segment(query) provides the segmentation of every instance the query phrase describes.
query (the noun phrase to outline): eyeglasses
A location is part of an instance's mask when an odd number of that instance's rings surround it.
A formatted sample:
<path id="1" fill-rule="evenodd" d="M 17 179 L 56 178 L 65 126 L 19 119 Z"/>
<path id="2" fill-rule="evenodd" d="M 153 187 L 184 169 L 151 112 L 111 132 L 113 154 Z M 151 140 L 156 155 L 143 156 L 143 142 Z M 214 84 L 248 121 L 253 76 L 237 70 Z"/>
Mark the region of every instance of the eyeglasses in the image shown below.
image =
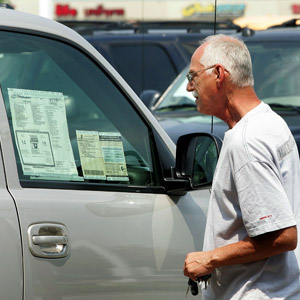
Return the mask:
<path id="1" fill-rule="evenodd" d="M 217 65 L 212 65 L 214 66 L 211 66 L 202 70 L 197 71 L 193 72 L 189 72 L 186 74 L 186 78 L 187 78 L 190 83 L 196 73 L 201 72 L 200 74 L 207 70 L 208 70 L 215 67 Z"/>

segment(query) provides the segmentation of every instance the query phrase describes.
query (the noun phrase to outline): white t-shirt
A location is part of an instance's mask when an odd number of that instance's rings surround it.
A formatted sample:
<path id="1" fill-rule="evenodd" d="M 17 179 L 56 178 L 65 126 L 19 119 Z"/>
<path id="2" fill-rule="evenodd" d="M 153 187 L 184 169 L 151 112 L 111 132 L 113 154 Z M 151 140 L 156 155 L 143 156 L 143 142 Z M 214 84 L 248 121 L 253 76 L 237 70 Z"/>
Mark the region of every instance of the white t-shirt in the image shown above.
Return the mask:
<path id="1" fill-rule="evenodd" d="M 253 237 L 265 233 L 300 224 L 300 179 L 299 156 L 295 141 L 285 121 L 265 104 L 261 103 L 247 114 L 230 130 L 225 133 L 224 141 L 214 177 L 208 213 L 204 244 L 204 251 L 213 249 L 242 240 L 248 236 Z M 203 290 L 203 299 L 215 300 L 240 299 L 246 300 L 279 299 L 300 300 L 300 280 L 299 273 L 300 257 L 298 248 L 294 251 L 288 252 L 252 263 L 226 266 L 217 269 L 213 272 L 210 285 L 207 290 Z M 298 226 L 298 236 L 300 231 Z"/>

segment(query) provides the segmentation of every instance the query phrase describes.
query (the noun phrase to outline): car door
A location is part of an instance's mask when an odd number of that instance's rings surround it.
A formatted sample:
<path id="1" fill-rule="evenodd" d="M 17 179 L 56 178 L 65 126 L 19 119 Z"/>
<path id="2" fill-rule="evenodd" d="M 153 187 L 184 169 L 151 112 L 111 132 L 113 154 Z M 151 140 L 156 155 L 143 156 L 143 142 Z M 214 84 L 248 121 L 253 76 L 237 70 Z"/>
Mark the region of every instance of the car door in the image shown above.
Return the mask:
<path id="1" fill-rule="evenodd" d="M 183 299 L 187 282 L 182 273 L 182 267 L 186 252 L 201 249 L 208 194 L 207 190 L 179 196 L 168 196 L 162 183 L 167 162 L 174 159 L 167 147 L 157 147 L 165 144 L 161 136 L 130 99 L 127 92 L 127 86 L 123 87 L 84 50 L 60 40 L 55 37 L 5 31 L 0 31 L 0 76 L 1 92 L 0 113 L 1 125 L 0 132 L 2 152 L 8 189 L 16 204 L 22 238 L 24 278 L 24 299 L 85 299 Z"/>

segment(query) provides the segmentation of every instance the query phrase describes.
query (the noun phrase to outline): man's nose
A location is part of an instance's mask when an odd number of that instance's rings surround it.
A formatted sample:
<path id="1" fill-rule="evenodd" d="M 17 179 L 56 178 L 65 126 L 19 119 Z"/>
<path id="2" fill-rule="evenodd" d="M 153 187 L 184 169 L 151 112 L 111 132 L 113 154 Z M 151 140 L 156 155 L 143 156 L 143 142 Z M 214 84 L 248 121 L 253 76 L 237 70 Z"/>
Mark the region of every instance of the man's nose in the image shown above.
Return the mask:
<path id="1" fill-rule="evenodd" d="M 188 82 L 186 88 L 186 89 L 188 92 L 192 92 L 194 89 L 193 80 L 189 81 Z"/>

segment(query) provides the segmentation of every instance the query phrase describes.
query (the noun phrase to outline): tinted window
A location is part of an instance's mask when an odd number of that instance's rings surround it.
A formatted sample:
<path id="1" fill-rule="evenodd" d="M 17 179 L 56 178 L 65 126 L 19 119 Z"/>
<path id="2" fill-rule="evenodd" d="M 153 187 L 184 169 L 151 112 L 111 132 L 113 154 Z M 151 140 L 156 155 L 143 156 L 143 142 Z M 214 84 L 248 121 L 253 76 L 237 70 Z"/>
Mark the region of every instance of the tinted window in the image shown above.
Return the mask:
<path id="1" fill-rule="evenodd" d="M 121 75 L 139 96 L 143 90 L 152 89 L 157 91 L 164 92 L 174 79 L 176 77 L 177 73 L 167 52 L 163 48 L 158 45 L 153 45 L 145 44 L 143 45 L 134 44 L 130 45 L 120 45 L 111 47 L 111 54 L 113 57 L 114 64 Z"/>
<path id="2" fill-rule="evenodd" d="M 14 33 L 0 32 L 0 64 L 1 70 L 0 81 L 15 147 L 15 151 L 21 184 L 33 182 L 47 183 L 49 187 L 58 185 L 51 185 L 54 180 L 63 183 L 70 183 L 80 188 L 117 186 L 154 186 L 159 184 L 154 158 L 151 131 L 143 121 L 124 95 L 104 72 L 86 56 L 72 47 L 54 40 L 38 37 Z"/>

